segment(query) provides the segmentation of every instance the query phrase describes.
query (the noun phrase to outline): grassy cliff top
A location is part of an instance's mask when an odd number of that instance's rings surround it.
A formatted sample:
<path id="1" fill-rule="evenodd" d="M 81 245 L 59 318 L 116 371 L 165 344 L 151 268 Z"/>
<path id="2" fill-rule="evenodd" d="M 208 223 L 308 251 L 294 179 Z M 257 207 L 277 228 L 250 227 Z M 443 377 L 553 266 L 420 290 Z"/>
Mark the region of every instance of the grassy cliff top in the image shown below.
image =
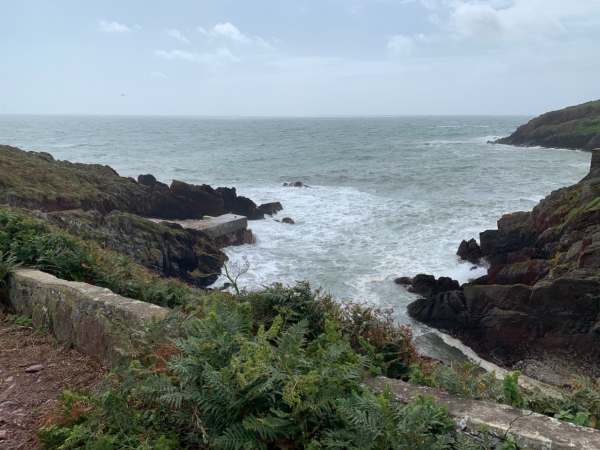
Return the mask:
<path id="1" fill-rule="evenodd" d="M 554 111 L 543 114 L 533 119 L 526 124 L 520 127 L 510 136 L 496 141 L 499 143 L 512 145 L 554 147 L 588 150 L 600 147 L 600 100 L 596 100 Z"/>
<path id="2" fill-rule="evenodd" d="M 82 164 L 56 160 L 48 153 L 26 152 L 14 147 L 0 145 L 0 203 L 29 208 L 37 208 L 49 211 L 71 209 L 95 209 L 104 213 L 117 209 L 140 214 L 144 213 L 144 204 L 143 199 L 147 197 L 147 188 L 139 184 L 133 179 L 119 176 L 117 172 L 108 166 L 93 164 Z"/>

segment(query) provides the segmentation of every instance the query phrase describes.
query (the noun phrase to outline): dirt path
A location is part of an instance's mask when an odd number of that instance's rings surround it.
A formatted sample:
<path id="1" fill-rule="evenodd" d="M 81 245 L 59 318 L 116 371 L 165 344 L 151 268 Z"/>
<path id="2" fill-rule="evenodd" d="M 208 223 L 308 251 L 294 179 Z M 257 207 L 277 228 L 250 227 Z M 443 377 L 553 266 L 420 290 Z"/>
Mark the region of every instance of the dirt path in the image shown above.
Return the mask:
<path id="1" fill-rule="evenodd" d="M 52 338 L 27 327 L 18 326 L 5 319 L 0 312 L 0 449 L 5 450 L 19 449 L 26 450 L 37 448 L 36 441 L 36 432 L 46 416 L 57 405 L 57 399 L 64 389 L 75 390 L 82 389 L 92 386 L 102 377 L 103 369 L 88 357 L 70 349 L 66 349 L 54 342 Z"/>

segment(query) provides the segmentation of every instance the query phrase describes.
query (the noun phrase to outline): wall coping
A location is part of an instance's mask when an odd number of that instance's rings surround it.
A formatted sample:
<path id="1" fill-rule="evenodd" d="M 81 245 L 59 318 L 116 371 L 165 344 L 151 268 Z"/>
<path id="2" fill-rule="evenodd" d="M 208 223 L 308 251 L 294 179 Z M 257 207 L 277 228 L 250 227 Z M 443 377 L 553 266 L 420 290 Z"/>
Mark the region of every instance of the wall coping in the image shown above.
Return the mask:
<path id="1" fill-rule="evenodd" d="M 379 393 L 386 392 L 391 392 L 397 402 L 408 403 L 420 396 L 428 396 L 434 398 L 436 402 L 447 407 L 449 414 L 455 421 L 459 430 L 471 435 L 480 435 L 487 432 L 503 441 L 510 435 L 519 447 L 534 450 L 568 450 L 572 449 L 587 450 L 600 450 L 600 431 L 591 428 L 583 427 L 529 411 L 491 402 L 455 397 L 441 390 L 413 385 L 399 380 L 394 380 L 383 377 L 377 377 L 367 381 L 367 385 Z"/>

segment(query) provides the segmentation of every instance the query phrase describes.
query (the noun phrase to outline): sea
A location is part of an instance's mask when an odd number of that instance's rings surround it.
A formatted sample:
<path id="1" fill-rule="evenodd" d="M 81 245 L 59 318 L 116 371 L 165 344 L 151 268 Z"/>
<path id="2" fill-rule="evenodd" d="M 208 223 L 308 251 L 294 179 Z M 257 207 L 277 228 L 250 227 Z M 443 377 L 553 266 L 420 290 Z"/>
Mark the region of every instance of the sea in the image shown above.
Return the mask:
<path id="1" fill-rule="evenodd" d="M 252 198 L 257 203 L 280 201 L 285 209 L 272 218 L 249 223 L 257 243 L 225 249 L 233 269 L 241 272 L 239 286 L 253 290 L 278 282 L 290 285 L 303 280 L 344 302 L 355 301 L 392 309 L 398 322 L 411 325 L 424 352 L 436 357 L 445 357 L 450 352 L 434 332 L 408 318 L 405 307 L 416 297 L 393 282 L 396 277 L 423 273 L 452 277 L 462 282 L 482 275 L 486 270 L 458 260 L 455 252 L 462 239 L 477 238 L 480 231 L 493 228 L 503 213 L 531 209 L 538 201 L 555 189 L 575 183 L 588 172 L 590 153 L 562 149 L 522 148 L 487 143 L 512 132 L 529 117 L 501 116 L 263 118 L 221 117 L 62 116 L 0 115 L 0 142 L 29 150 L 50 152 L 57 159 L 110 165 L 125 177 L 151 173 L 164 183 L 176 180 L 237 188 L 238 194 Z M 284 182 L 302 181 L 307 187 L 283 187 Z M 295 225 L 280 223 L 283 216 L 293 218 Z"/>

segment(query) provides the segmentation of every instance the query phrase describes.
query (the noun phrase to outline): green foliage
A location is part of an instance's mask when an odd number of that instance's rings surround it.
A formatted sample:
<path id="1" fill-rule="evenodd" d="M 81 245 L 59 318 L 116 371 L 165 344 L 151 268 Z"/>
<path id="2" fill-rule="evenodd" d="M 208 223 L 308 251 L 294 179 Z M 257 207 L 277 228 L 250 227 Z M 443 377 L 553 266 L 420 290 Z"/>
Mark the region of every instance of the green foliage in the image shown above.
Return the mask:
<path id="1" fill-rule="evenodd" d="M 0 288 L 6 285 L 6 282 L 9 275 L 20 265 L 15 255 L 9 252 L 0 251 Z"/>
<path id="2" fill-rule="evenodd" d="M 383 359 L 371 357 L 377 353 L 354 350 L 353 339 L 358 336 L 369 343 L 369 333 L 356 334 L 349 331 L 350 322 L 338 321 L 330 311 L 318 318 L 309 313 L 328 302 L 304 285 L 288 289 L 276 287 L 259 294 L 235 296 L 223 292 L 206 295 L 181 325 L 181 335 L 175 342 L 155 351 L 155 357 L 144 364 L 137 363 L 115 376 L 104 394 L 80 400 L 85 414 L 75 414 L 76 420 L 59 420 L 43 429 L 41 435 L 46 449 L 96 448 L 113 449 L 118 442 L 124 447 L 137 449 L 158 448 L 159 439 L 163 448 L 240 449 L 304 448 L 313 449 L 421 449 L 436 450 L 451 448 L 453 424 L 445 411 L 430 399 L 420 398 L 410 405 L 398 406 L 388 394 L 374 395 L 361 383 Z M 66 406 L 60 417 L 72 417 L 73 403 L 62 402 Z M 298 310 L 305 310 L 307 319 L 297 316 Z"/>
<path id="3" fill-rule="evenodd" d="M 33 325 L 32 319 L 29 317 L 21 315 L 14 315 L 10 314 L 6 316 L 6 320 L 18 326 L 27 327 L 32 327 Z"/>
<path id="4" fill-rule="evenodd" d="M 110 390 L 101 395 L 94 397 L 78 395 L 71 392 L 65 392 L 62 397 L 62 411 L 55 423 L 41 429 L 39 433 L 40 444 L 43 449 L 73 450 L 77 449 L 98 450 L 118 450 L 122 449 L 151 450 L 175 450 L 181 448 L 179 439 L 173 431 L 164 433 L 155 431 L 155 427 L 162 425 L 156 421 L 159 416 L 151 412 L 130 410 L 130 406 L 125 400 L 125 394 L 131 387 L 127 380 L 121 385 L 113 383 Z M 92 410 L 105 412 L 99 415 L 89 414 Z"/>
<path id="5" fill-rule="evenodd" d="M 518 382 L 520 372 L 516 371 L 506 375 L 503 381 L 503 386 L 504 402 L 510 405 L 518 408 L 522 408 L 526 407 L 527 403 L 521 392 Z"/>
<path id="6" fill-rule="evenodd" d="M 599 417 L 600 419 L 600 381 L 593 382 L 592 380 L 581 378 L 577 380 L 573 389 L 563 400 L 557 408 L 558 412 L 554 414 L 559 419 L 568 421 L 579 425 L 600 428 Z"/>
<path id="7" fill-rule="evenodd" d="M 325 295 L 318 291 L 312 291 L 308 283 L 302 282 L 288 289 L 278 283 L 260 292 L 242 294 L 242 298 L 252 304 L 253 318 L 258 323 L 264 323 L 268 326 L 275 317 L 282 317 L 285 323 L 296 323 L 301 319 L 306 321 L 308 337 L 312 338 L 324 332 L 327 319 L 337 323 L 341 332 L 350 343 L 355 351 L 370 358 L 375 363 L 372 367 L 376 374 L 383 374 L 392 378 L 400 378 L 407 374 L 411 363 L 415 362 L 417 358 L 412 342 L 411 332 L 408 328 L 397 326 L 390 311 L 377 309 L 372 306 L 347 302 L 343 304 L 334 300 L 330 295 Z"/>
<path id="8" fill-rule="evenodd" d="M 196 290 L 176 280 L 166 280 L 152 274 L 127 257 L 102 249 L 95 243 L 84 241 L 15 210 L 1 208 L 0 213 L 0 280 L 18 265 L 23 265 L 40 269 L 67 280 L 87 282 L 108 288 L 119 294 L 156 304 L 166 306 L 182 305 L 198 294 Z"/>
<path id="9" fill-rule="evenodd" d="M 562 390 L 562 397 L 544 395 L 540 390 L 531 392 L 522 390 L 518 383 L 520 372 L 509 373 L 502 381 L 496 379 L 495 373 L 486 373 L 473 363 L 458 364 L 451 367 L 439 364 L 431 366 L 412 364 L 409 375 L 409 381 L 414 384 L 438 388 L 458 396 L 507 404 L 519 408 L 526 408 L 536 412 L 578 425 L 596 428 L 600 428 L 600 381 L 595 382 L 585 378 L 578 379 L 571 390 Z"/>
<path id="10" fill-rule="evenodd" d="M 489 400 L 510 405 L 519 408 L 527 407 L 528 403 L 518 384 L 519 372 L 508 373 L 502 381 L 497 380 L 495 373 L 483 371 L 480 367 L 468 362 L 451 366 L 437 364 L 426 374 L 421 366 L 412 366 L 409 379 L 412 383 L 441 389 L 453 395 L 480 400 Z"/>
<path id="11" fill-rule="evenodd" d="M 481 400 L 501 401 L 503 398 L 503 390 L 501 382 L 497 380 L 495 373 L 483 371 L 478 365 L 468 362 L 451 366 L 437 364 L 425 371 L 423 367 L 417 365 L 413 365 L 410 372 L 409 381 L 414 384 L 422 385 L 442 389 L 449 393 L 457 396 Z"/>

